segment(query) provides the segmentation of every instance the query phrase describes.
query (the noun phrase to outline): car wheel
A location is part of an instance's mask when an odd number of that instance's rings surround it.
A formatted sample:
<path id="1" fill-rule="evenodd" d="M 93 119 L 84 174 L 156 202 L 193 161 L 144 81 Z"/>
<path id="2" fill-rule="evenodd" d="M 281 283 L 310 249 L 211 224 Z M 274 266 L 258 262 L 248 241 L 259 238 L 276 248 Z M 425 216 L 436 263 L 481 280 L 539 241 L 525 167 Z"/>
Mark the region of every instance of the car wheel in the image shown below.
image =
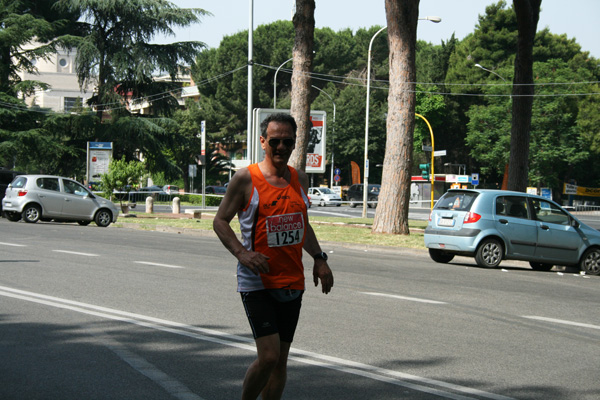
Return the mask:
<path id="1" fill-rule="evenodd" d="M 370 208 L 376 208 L 377 206 L 377 199 L 375 198 L 371 198 L 367 201 L 374 203 L 369 203 L 368 206 Z"/>
<path id="2" fill-rule="evenodd" d="M 581 260 L 580 265 L 581 270 L 590 275 L 600 275 L 600 248 L 591 248 L 586 251 L 583 256 Z"/>
<path id="3" fill-rule="evenodd" d="M 477 263 L 480 267 L 489 268 L 495 268 L 499 265 L 502 260 L 503 254 L 503 247 L 501 243 L 496 239 L 489 238 L 482 241 L 477 250 L 475 255 L 475 259 Z"/>
<path id="4" fill-rule="evenodd" d="M 335 205 L 338 207 L 339 207 L 342 205 L 339 203 Z"/>
<path id="5" fill-rule="evenodd" d="M 22 216 L 20 213 L 16 212 L 4 212 L 4 217 L 8 219 L 9 221 L 16 222 L 20 220 L 21 220 Z"/>
<path id="6" fill-rule="evenodd" d="M 322 199 L 319 203 L 319 206 L 324 207 L 325 205 L 324 199 L 323 201 Z"/>
<path id="7" fill-rule="evenodd" d="M 538 271 L 550 271 L 553 267 L 555 265 L 551 264 L 534 262 L 531 262 L 529 263 L 532 269 Z"/>
<path id="8" fill-rule="evenodd" d="M 451 261 L 455 256 L 454 254 L 451 254 L 441 250 L 437 249 L 431 249 L 430 247 L 429 252 L 430 258 L 434 261 L 438 263 L 447 263 Z"/>
<path id="9" fill-rule="evenodd" d="M 23 213 L 23 218 L 25 222 L 30 223 L 35 223 L 39 221 L 41 217 L 41 210 L 39 206 L 35 205 L 29 205 L 24 208 Z"/>
<path id="10" fill-rule="evenodd" d="M 92 222 L 88 220 L 80 220 L 82 221 L 77 221 L 78 224 L 82 226 L 86 226 L 90 224 Z"/>
<path id="11" fill-rule="evenodd" d="M 95 219 L 95 223 L 100 227 L 105 227 L 109 226 L 112 220 L 112 216 L 111 212 L 105 209 L 100 209 L 96 214 Z"/>
<path id="12" fill-rule="evenodd" d="M 357 204 L 355 202 L 356 200 L 352 198 L 350 200 L 350 207 L 352 208 L 356 208 Z"/>

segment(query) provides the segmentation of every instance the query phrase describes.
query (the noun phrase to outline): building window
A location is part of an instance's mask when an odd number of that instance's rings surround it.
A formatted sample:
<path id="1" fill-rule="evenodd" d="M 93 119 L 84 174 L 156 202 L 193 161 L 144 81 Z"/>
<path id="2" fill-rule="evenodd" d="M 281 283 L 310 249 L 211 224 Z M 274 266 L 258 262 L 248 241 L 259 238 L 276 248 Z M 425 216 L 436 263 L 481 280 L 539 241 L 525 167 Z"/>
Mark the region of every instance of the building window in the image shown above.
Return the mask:
<path id="1" fill-rule="evenodd" d="M 82 105 L 82 98 L 80 97 L 65 97 L 64 100 L 64 111 L 67 112 L 71 111 L 75 106 L 81 107 Z"/>

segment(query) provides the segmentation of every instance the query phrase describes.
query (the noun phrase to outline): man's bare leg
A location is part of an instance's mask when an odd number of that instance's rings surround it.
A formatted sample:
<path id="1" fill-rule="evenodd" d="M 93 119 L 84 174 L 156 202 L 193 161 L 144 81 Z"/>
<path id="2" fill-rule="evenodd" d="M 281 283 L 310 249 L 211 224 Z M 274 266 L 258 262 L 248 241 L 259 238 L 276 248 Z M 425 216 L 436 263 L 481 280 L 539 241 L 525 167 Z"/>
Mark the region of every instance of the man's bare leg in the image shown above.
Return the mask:
<path id="1" fill-rule="evenodd" d="M 271 377 L 272 372 L 277 368 L 280 362 L 281 346 L 279 338 L 279 333 L 267 336 L 261 337 L 255 340 L 257 349 L 257 359 L 251 364 L 246 373 L 243 385 L 242 396 L 242 400 L 256 400 L 260 394 L 266 387 Z"/>
<path id="2" fill-rule="evenodd" d="M 285 342 L 280 342 L 280 354 L 278 363 L 272 371 L 268 381 L 262 392 L 262 400 L 277 400 L 281 399 L 285 386 L 287 378 L 287 362 L 291 343 Z"/>

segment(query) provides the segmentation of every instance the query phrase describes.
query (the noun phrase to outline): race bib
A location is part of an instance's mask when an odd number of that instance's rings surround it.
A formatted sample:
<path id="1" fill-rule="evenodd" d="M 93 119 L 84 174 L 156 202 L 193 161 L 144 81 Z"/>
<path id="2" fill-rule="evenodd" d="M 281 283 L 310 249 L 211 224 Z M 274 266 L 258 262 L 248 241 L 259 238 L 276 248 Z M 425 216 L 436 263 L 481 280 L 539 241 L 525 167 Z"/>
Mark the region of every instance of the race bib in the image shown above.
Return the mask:
<path id="1" fill-rule="evenodd" d="M 304 235 L 304 224 L 303 213 L 298 213 L 270 216 L 266 218 L 267 238 L 268 247 L 278 247 L 298 244 L 301 243 Z"/>

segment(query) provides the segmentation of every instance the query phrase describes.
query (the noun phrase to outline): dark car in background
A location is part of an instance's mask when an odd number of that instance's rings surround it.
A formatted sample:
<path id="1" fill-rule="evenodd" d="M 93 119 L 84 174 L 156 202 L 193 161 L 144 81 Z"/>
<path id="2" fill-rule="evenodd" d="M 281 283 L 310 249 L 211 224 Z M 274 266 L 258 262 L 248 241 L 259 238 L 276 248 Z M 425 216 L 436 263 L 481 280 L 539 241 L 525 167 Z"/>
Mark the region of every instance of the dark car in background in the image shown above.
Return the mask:
<path id="1" fill-rule="evenodd" d="M 355 208 L 358 204 L 362 204 L 363 200 L 363 190 L 364 184 L 354 184 L 347 190 L 346 195 L 347 198 L 350 203 L 350 207 Z M 376 208 L 381 185 L 377 184 L 368 184 L 367 201 L 367 206 L 370 208 Z"/>
<path id="2" fill-rule="evenodd" d="M 227 192 L 226 191 L 227 188 L 223 186 L 206 186 L 205 189 L 205 193 L 208 194 L 212 194 L 223 195 Z"/>
<path id="3" fill-rule="evenodd" d="M 169 201 L 170 197 L 160 186 L 152 185 L 154 186 L 143 187 L 136 190 L 130 192 L 129 195 L 130 202 L 145 202 L 148 197 L 152 197 L 156 201 Z"/>
<path id="4" fill-rule="evenodd" d="M 592 275 L 600 275 L 600 232 L 581 222 L 555 202 L 546 198 L 530 194 L 503 190 L 451 189 L 440 198 L 431 212 L 428 224 L 424 233 L 424 242 L 433 261 L 441 263 L 448 263 L 457 255 L 474 257 L 477 264 L 485 268 L 496 268 L 502 260 L 509 259 L 527 261 L 534 270 L 548 271 L 555 265 L 576 266 L 586 273 Z"/>
<path id="5" fill-rule="evenodd" d="M 8 186 L 14 179 L 17 175 L 22 175 L 23 173 L 2 168 L 0 168 L 0 213 L 2 212 L 2 208 L 1 201 L 4 197 Z"/>

